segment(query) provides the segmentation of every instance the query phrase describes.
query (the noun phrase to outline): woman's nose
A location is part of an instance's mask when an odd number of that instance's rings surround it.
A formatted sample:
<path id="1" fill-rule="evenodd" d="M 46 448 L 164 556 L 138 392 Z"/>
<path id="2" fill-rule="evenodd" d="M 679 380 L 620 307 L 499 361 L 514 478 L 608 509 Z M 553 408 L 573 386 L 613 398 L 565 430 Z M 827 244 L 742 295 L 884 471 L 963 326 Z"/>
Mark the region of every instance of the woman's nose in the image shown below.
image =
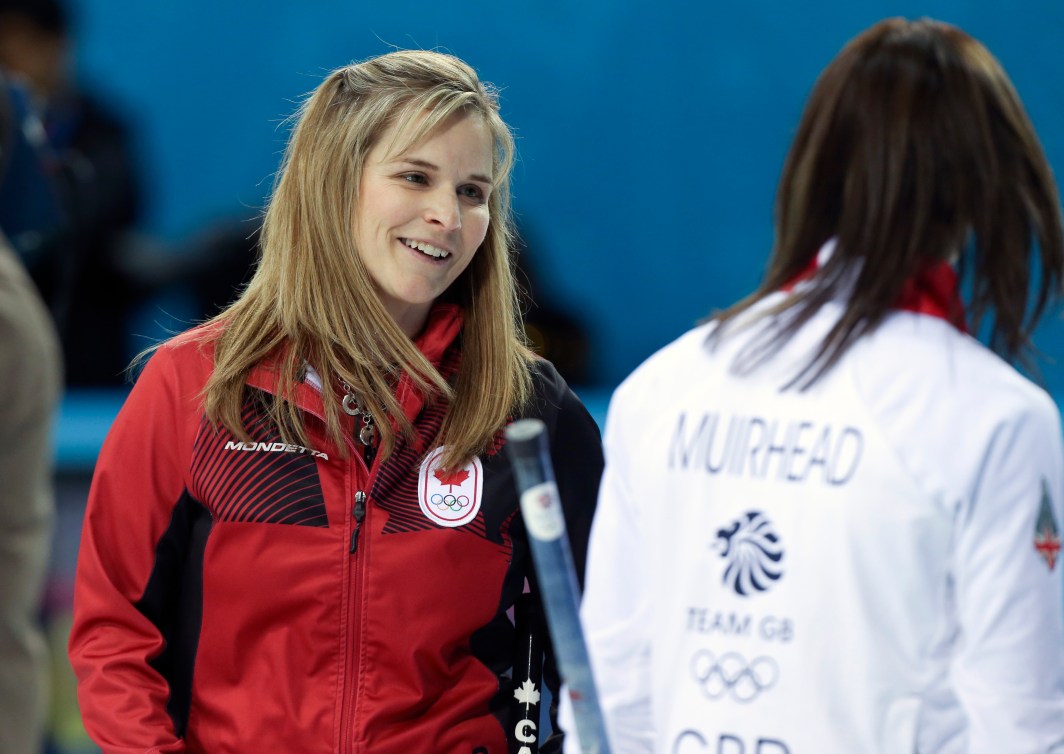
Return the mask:
<path id="1" fill-rule="evenodd" d="M 457 194 L 449 189 L 445 189 L 431 192 L 425 207 L 425 220 L 448 231 L 461 229 L 462 223 L 461 209 Z"/>

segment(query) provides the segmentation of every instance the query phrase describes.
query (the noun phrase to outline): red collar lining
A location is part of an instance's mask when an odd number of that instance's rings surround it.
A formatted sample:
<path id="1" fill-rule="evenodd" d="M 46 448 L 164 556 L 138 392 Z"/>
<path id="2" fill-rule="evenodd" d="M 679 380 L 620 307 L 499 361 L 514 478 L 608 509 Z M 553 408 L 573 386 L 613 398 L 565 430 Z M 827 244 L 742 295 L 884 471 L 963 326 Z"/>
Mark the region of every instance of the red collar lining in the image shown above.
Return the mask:
<path id="1" fill-rule="evenodd" d="M 948 322 L 962 332 L 966 332 L 965 314 L 963 302 L 960 296 L 957 274 L 951 265 L 945 261 L 938 261 L 927 265 L 916 275 L 905 280 L 902 290 L 895 305 L 896 309 L 937 317 Z M 782 291 L 789 292 L 800 283 L 813 278 L 820 266 L 820 254 L 816 254 L 810 261 L 806 268 L 783 286 Z"/>

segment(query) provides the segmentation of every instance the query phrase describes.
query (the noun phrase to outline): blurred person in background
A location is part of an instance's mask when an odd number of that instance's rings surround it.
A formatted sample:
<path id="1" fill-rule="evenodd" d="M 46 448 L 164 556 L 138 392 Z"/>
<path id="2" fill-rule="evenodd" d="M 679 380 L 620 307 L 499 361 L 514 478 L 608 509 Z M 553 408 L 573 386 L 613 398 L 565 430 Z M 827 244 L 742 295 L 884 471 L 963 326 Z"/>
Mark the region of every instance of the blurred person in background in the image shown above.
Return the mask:
<path id="1" fill-rule="evenodd" d="M 86 728 L 105 752 L 346 751 L 405 754 L 418 751 L 506 753 L 512 724 L 515 627 L 508 614 L 525 590 L 539 596 L 502 431 L 513 418 L 539 416 L 548 427 L 575 560 L 580 572 L 602 464 L 599 430 L 552 364 L 531 354 L 521 335 L 514 273 L 509 185 L 514 143 L 492 90 L 462 60 L 433 52 L 399 51 L 335 70 L 308 98 L 298 114 L 261 230 L 262 261 L 238 299 L 210 321 L 156 348 L 108 435 L 95 469 L 81 540 L 70 646 Z M 549 651 L 544 678 L 558 690 Z M 541 751 L 560 749 L 558 728 Z"/>
<path id="2" fill-rule="evenodd" d="M 0 754 L 36 754 L 43 744 L 47 704 L 48 657 L 40 617 L 54 515 L 51 430 L 61 385 L 59 345 L 51 318 L 19 258 L 13 252 L 4 234 L 0 232 L 0 455 Z M 51 195 L 45 170 L 33 144 L 25 140 L 27 132 L 23 93 L 0 73 L 0 217 L 14 223 L 9 208 L 14 196 L 40 191 L 42 209 Z M 57 212 L 44 212 L 21 220 L 19 231 L 50 235 Z"/>
<path id="3" fill-rule="evenodd" d="M 811 93 L 783 170 L 777 196 L 775 249 L 760 289 L 650 358 L 615 392 L 605 425 L 606 469 L 590 544 L 582 616 L 615 752 L 805 754 L 1064 753 L 1064 614 L 1060 527 L 1064 513 L 1064 459 L 1059 412 L 1051 397 L 1007 363 L 1030 357 L 1034 325 L 1060 294 L 1064 255 L 1059 196 L 1042 148 L 1007 75 L 985 47 L 958 28 L 932 20 L 880 22 L 851 41 L 824 70 Z M 968 334 L 985 326 L 990 348 Z"/>
<path id="4" fill-rule="evenodd" d="M 146 300 L 157 281 L 133 264 L 127 236 L 141 215 L 142 192 L 133 151 L 131 130 L 122 117 L 97 96 L 79 87 L 71 77 L 73 37 L 69 10 L 61 0 L 0 0 L 0 67 L 25 86 L 42 121 L 49 148 L 49 168 L 62 199 L 63 221 L 60 232 L 44 238 L 19 233 L 11 238 L 53 314 L 63 342 L 68 385 L 119 385 L 131 355 L 128 333 L 131 313 Z"/>

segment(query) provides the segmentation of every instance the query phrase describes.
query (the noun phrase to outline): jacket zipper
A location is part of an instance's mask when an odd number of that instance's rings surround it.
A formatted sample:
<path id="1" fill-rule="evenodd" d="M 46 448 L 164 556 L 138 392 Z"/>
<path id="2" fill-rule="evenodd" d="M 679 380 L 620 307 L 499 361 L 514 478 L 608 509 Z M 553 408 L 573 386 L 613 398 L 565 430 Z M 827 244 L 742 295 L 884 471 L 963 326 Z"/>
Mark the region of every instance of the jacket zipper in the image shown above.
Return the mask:
<path id="1" fill-rule="evenodd" d="M 362 490 L 358 490 L 355 495 L 353 509 L 352 511 L 355 523 L 352 533 L 349 554 L 355 554 L 358 546 L 358 540 L 362 524 L 366 515 L 366 504 L 367 494 Z"/>
<path id="2" fill-rule="evenodd" d="M 361 542 L 363 551 L 359 552 L 360 534 L 368 513 L 368 494 L 365 489 L 359 488 L 355 492 L 352 508 L 352 528 L 349 549 L 348 570 L 350 577 L 344 608 L 349 616 L 347 635 L 345 643 L 345 680 L 343 686 L 341 706 L 341 729 L 340 752 L 355 752 L 359 748 L 351 744 L 356 733 L 355 728 L 356 709 L 358 705 L 356 694 L 360 663 L 358 649 L 363 616 L 361 604 L 363 575 L 367 553 L 366 549 L 368 542 Z M 372 484 L 372 466 L 356 449 L 350 462 L 352 470 L 357 477 L 361 477 L 370 488 Z"/>
<path id="3" fill-rule="evenodd" d="M 349 559 L 349 580 L 345 585 L 342 608 L 348 616 L 344 644 L 344 677 L 339 704 L 340 725 L 339 746 L 341 752 L 352 751 L 352 745 L 356 700 L 350 689 L 357 685 L 358 663 L 357 654 L 352 646 L 360 633 L 362 620 L 361 609 L 354 605 L 361 595 L 365 554 L 359 560 Z M 372 487 L 371 471 L 376 459 L 360 453 L 352 433 L 346 436 L 346 444 L 351 453 L 349 472 L 358 477 L 360 469 L 366 482 Z M 350 555 L 356 554 L 361 526 L 366 517 L 368 494 L 360 488 L 356 493 L 352 511 L 354 525 L 351 536 Z M 326 420 L 322 414 L 303 405 L 303 410 L 325 424 Z"/>

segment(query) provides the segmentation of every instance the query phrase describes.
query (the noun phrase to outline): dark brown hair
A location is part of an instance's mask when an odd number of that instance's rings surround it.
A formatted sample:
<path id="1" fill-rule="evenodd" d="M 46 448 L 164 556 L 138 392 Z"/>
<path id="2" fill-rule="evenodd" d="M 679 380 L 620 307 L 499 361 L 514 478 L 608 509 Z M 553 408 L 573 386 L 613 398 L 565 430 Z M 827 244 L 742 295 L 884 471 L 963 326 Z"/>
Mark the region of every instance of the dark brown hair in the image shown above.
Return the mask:
<path id="1" fill-rule="evenodd" d="M 801 274 L 824 243 L 835 237 L 836 249 L 812 281 L 770 312 L 778 324 L 742 354 L 736 368 L 748 371 L 772 355 L 829 300 L 847 293 L 846 310 L 795 381 L 807 386 L 832 367 L 857 338 L 876 329 L 898 300 L 906 280 L 936 261 L 956 259 L 971 292 L 967 307 L 972 330 L 988 322 L 990 346 L 1007 359 L 1025 361 L 1032 350 L 1031 333 L 1047 306 L 1060 293 L 1064 250 L 1058 193 L 1039 140 L 1005 71 L 983 45 L 956 27 L 930 20 L 887 19 L 851 40 L 821 74 L 808 100 L 784 167 L 777 193 L 775 245 L 766 276 L 756 292 L 716 316 L 715 341 L 739 315 Z"/>

